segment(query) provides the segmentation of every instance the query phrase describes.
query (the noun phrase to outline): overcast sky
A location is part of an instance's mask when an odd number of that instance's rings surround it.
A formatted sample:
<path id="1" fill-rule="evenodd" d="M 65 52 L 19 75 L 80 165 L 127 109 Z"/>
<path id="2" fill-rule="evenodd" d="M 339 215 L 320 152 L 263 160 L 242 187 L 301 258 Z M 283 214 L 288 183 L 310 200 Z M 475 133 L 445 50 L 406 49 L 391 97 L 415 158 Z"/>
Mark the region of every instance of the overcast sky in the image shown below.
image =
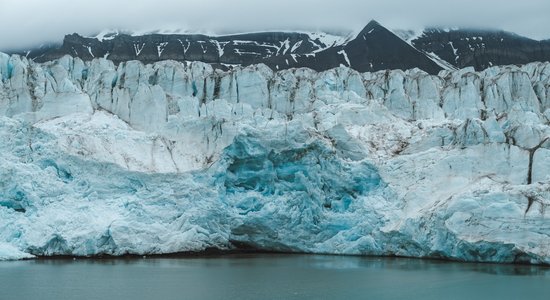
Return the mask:
<path id="1" fill-rule="evenodd" d="M 359 30 L 370 20 L 375 19 L 390 29 L 415 29 L 430 25 L 496 28 L 503 29 L 538 39 L 550 39 L 550 0 L 360 0 L 155 0 L 0 0 L 0 49 L 24 47 L 51 40 L 61 40 L 65 34 L 76 32 L 87 35 L 109 28 L 115 28 L 129 30 L 143 30 L 159 28 L 182 28 L 199 31 L 220 32 L 254 31 L 280 29 L 322 29 Z"/>

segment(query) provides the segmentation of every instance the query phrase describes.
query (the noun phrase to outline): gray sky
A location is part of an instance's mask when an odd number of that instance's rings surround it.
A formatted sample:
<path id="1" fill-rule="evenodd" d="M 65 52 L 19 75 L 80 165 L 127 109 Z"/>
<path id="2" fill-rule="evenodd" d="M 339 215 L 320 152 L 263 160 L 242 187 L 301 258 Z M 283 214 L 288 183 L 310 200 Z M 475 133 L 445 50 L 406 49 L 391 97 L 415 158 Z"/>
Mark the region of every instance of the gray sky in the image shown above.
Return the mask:
<path id="1" fill-rule="evenodd" d="M 60 40 L 68 33 L 92 34 L 106 28 L 116 28 L 130 30 L 141 30 L 171 27 L 200 31 L 221 32 L 254 31 L 280 29 L 324 29 L 359 30 L 370 20 L 375 19 L 388 28 L 414 29 L 432 25 L 478 27 L 503 29 L 538 39 L 550 39 L 550 0 L 544 0 L 371 0 L 278 0 L 274 1 L 264 0 L 0 0 L 0 49 L 26 47 L 47 41 Z"/>

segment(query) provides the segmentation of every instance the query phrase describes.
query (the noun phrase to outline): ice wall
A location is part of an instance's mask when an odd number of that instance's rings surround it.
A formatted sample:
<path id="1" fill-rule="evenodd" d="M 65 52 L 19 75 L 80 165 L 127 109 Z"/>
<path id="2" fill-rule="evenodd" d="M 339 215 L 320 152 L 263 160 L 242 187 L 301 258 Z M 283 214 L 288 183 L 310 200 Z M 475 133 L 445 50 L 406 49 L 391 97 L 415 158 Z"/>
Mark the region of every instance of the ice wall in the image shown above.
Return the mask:
<path id="1" fill-rule="evenodd" d="M 165 61 L 146 66 L 135 60 L 117 65 L 101 58 L 88 63 L 69 57 L 39 65 L 20 57 L 0 55 L 0 226 L 0 257 L 9 258 L 42 255 L 148 254 L 203 250 L 210 247 L 227 249 L 243 244 L 260 249 L 321 253 L 420 256 L 476 261 L 550 263 L 548 208 L 550 201 L 549 167 L 550 63 L 490 68 L 480 73 L 467 69 L 431 76 L 419 70 L 360 73 L 344 67 L 318 73 L 305 68 L 274 72 L 263 64 L 221 73 L 206 64 Z"/>

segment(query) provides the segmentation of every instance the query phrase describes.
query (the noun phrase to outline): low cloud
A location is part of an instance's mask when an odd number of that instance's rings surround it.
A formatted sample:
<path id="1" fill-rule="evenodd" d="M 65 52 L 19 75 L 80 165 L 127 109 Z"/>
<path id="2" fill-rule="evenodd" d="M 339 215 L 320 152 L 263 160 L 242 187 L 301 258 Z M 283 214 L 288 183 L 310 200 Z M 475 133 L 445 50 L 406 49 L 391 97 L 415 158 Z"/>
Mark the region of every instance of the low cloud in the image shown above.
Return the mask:
<path id="1" fill-rule="evenodd" d="M 537 39 L 550 38 L 550 19 L 548 15 L 550 8 L 550 0 L 503 1 L 499 0 L 459 0 L 450 2 L 437 0 L 342 0 L 329 2 L 314 0 L 279 0 L 275 1 L 241 0 L 228 1 L 224 0 L 117 0 L 76 1 L 72 0 L 0 0 L 0 49 L 23 48 L 50 41 L 60 41 L 65 34 L 76 32 L 89 35 L 107 28 L 113 28 L 131 30 L 148 30 L 162 28 L 183 28 L 192 31 L 231 32 L 282 29 L 324 30 L 331 29 L 353 31 L 361 29 L 369 20 L 375 19 L 390 28 L 416 29 L 426 26 L 454 26 L 492 28 L 508 30 Z"/>

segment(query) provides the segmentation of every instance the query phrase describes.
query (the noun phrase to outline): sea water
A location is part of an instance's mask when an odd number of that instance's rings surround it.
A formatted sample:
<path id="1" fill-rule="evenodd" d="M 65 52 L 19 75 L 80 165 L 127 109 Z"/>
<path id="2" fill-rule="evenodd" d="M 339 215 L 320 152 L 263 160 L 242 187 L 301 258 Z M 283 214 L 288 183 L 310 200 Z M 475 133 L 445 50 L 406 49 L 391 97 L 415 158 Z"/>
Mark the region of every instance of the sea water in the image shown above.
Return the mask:
<path id="1" fill-rule="evenodd" d="M 531 299 L 550 299 L 550 268 L 535 266 L 461 263 L 414 259 L 340 256 L 263 254 L 234 254 L 214 256 L 167 258 L 87 259 L 43 259 L 22 261 L 0 262 L 0 300 L 34 299 L 51 300 L 74 299 L 152 299 L 159 300 L 182 299 Z"/>

